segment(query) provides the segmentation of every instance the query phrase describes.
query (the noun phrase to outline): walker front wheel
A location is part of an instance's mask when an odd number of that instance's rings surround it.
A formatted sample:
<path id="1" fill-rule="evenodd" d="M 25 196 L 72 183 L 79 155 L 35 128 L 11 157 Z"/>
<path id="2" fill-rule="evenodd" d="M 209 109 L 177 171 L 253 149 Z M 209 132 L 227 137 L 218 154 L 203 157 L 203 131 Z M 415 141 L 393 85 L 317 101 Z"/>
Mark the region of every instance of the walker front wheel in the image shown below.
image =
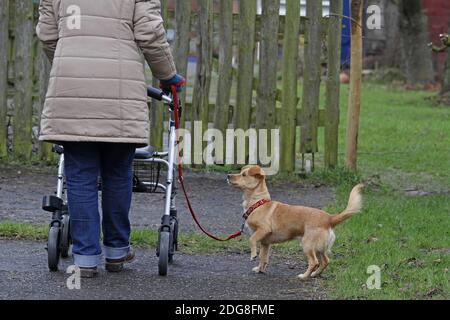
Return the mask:
<path id="1" fill-rule="evenodd" d="M 170 233 L 166 231 L 161 231 L 159 237 L 158 251 L 159 261 L 158 265 L 159 273 L 160 276 L 166 276 L 167 274 L 169 258 L 170 238 Z"/>
<path id="2" fill-rule="evenodd" d="M 58 267 L 60 256 L 60 244 L 59 239 L 60 241 L 59 227 L 55 226 L 51 226 L 49 230 L 48 237 L 47 247 L 48 257 L 48 266 L 50 271 L 54 272 L 58 271 Z"/>

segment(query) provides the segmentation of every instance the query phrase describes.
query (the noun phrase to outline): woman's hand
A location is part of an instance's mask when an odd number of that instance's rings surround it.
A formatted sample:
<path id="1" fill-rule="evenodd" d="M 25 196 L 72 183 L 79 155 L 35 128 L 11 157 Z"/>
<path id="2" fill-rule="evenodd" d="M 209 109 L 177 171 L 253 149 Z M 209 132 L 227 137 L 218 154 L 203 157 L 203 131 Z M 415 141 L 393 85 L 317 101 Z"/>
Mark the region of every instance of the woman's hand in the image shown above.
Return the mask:
<path id="1" fill-rule="evenodd" d="M 186 82 L 185 78 L 178 74 L 177 74 L 170 79 L 166 80 L 162 80 L 160 81 L 161 89 L 166 93 L 170 93 L 171 91 L 172 86 L 176 86 L 177 92 L 182 92 L 184 86 Z"/>

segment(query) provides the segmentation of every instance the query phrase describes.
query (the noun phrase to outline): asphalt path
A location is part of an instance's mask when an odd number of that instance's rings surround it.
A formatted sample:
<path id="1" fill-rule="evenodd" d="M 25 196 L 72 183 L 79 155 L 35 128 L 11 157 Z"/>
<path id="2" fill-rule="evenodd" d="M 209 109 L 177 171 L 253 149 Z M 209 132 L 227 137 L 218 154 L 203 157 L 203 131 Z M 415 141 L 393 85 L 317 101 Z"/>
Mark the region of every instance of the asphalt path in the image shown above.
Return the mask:
<path id="1" fill-rule="evenodd" d="M 80 290 L 67 288 L 66 282 L 70 275 L 65 272 L 72 259 L 61 261 L 59 272 L 53 273 L 48 272 L 45 243 L 2 239 L 0 243 L 0 299 L 161 299 L 218 299 L 222 300 L 261 299 L 318 299 L 327 298 L 322 286 L 328 275 L 304 283 L 295 277 L 306 269 L 305 258 L 300 254 L 288 257 L 278 256 L 274 251 L 266 275 L 254 274 L 251 270 L 257 262 L 250 262 L 249 255 L 236 253 L 194 254 L 180 253 L 176 255 L 174 264 L 170 266 L 168 277 L 158 277 L 157 268 L 158 262 L 153 249 L 137 248 L 137 260 L 119 274 L 109 274 L 101 267 L 99 276 L 94 279 L 83 279 Z M 51 216 L 40 208 L 42 196 L 54 193 L 56 181 L 56 168 L 41 168 L 0 167 L 0 222 L 9 220 L 37 225 L 48 224 Z M 190 173 L 186 175 L 186 183 L 193 204 L 204 226 L 213 232 L 226 234 L 235 232 L 242 222 L 242 195 L 240 191 L 227 185 L 225 173 Z M 333 201 L 332 191 L 325 187 L 280 182 L 267 184 L 273 199 L 287 203 L 311 206 L 322 208 Z M 165 198 L 160 194 L 134 194 L 130 217 L 134 228 L 156 229 L 159 225 Z M 180 193 L 177 200 L 181 232 L 199 232 L 188 213 L 184 200 Z"/>
<path id="2" fill-rule="evenodd" d="M 194 255 L 180 254 L 175 256 L 174 264 L 170 266 L 168 276 L 164 277 L 159 276 L 157 270 L 157 260 L 153 249 L 137 249 L 137 259 L 121 273 L 108 273 L 101 267 L 98 277 L 93 279 L 81 279 L 81 289 L 68 289 L 67 280 L 72 275 L 64 272 L 71 263 L 70 259 L 60 262 L 60 272 L 50 273 L 46 267 L 46 254 L 43 243 L 24 241 L 0 240 L 0 299 L 56 299 L 71 300 L 75 299 L 90 300 L 100 299 L 113 300 L 143 299 L 160 300 L 211 300 L 277 300 L 322 299 L 327 297 L 322 287 L 326 277 L 303 282 L 295 277 L 306 269 L 304 257 L 285 257 L 273 256 L 266 274 L 255 274 L 251 270 L 257 263 L 251 262 L 247 254 L 220 254 Z"/>

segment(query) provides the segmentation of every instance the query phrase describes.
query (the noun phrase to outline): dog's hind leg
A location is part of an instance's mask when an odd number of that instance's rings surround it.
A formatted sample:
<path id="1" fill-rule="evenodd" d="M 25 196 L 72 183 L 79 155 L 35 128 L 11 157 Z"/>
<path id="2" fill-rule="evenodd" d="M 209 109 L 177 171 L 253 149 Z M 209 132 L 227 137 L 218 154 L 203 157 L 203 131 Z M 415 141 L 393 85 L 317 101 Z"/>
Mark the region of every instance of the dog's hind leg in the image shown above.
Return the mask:
<path id="1" fill-rule="evenodd" d="M 318 244 L 316 252 L 320 262 L 318 269 L 314 271 L 311 275 L 311 277 L 315 277 L 321 274 L 327 267 L 329 263 L 329 259 L 327 255 L 327 253 L 331 248 L 335 239 L 335 235 L 333 230 L 332 229 L 320 232 L 320 240 L 317 241 Z"/>
<path id="2" fill-rule="evenodd" d="M 320 262 L 319 266 L 316 271 L 314 271 L 311 275 L 311 277 L 315 277 L 320 275 L 327 267 L 329 263 L 329 259 L 326 254 L 325 252 L 319 252 L 319 258 Z"/>
<path id="3" fill-rule="evenodd" d="M 264 273 L 267 266 L 269 260 L 270 248 L 271 248 L 270 244 L 261 244 L 260 255 L 260 261 L 258 266 L 254 268 L 253 269 L 254 272 L 260 273 Z"/>
<path id="4" fill-rule="evenodd" d="M 303 274 L 301 274 L 297 277 L 303 280 L 305 280 L 309 279 L 311 275 L 319 266 L 319 262 L 316 255 L 315 250 L 311 249 L 307 249 L 303 251 L 308 259 L 308 267 L 307 271 Z"/>
<path id="5" fill-rule="evenodd" d="M 302 239 L 302 243 L 303 251 L 308 260 L 308 268 L 304 274 L 301 274 L 297 277 L 303 280 L 309 279 L 311 275 L 319 266 L 319 262 L 316 255 L 316 251 L 318 251 L 317 245 L 321 245 L 318 242 L 318 238 L 320 237 L 320 233 L 317 232 L 317 230 L 310 230 L 305 233 Z"/>

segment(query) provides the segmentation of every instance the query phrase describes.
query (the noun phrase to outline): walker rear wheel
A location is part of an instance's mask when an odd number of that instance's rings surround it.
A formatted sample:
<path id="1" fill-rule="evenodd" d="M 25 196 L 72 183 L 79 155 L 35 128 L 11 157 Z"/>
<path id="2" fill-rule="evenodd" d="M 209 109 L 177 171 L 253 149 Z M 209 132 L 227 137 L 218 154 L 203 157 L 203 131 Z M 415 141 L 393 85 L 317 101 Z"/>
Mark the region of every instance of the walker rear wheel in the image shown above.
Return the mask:
<path id="1" fill-rule="evenodd" d="M 178 242 L 178 222 L 177 218 L 173 217 L 172 216 L 171 223 L 170 243 L 169 250 L 169 263 L 171 263 L 173 262 L 173 258 L 177 250 Z"/>
<path id="2" fill-rule="evenodd" d="M 61 257 L 63 258 L 67 258 L 69 254 L 70 242 L 70 222 L 69 215 L 65 214 L 62 219 L 61 236 L 60 242 L 61 244 Z"/>

